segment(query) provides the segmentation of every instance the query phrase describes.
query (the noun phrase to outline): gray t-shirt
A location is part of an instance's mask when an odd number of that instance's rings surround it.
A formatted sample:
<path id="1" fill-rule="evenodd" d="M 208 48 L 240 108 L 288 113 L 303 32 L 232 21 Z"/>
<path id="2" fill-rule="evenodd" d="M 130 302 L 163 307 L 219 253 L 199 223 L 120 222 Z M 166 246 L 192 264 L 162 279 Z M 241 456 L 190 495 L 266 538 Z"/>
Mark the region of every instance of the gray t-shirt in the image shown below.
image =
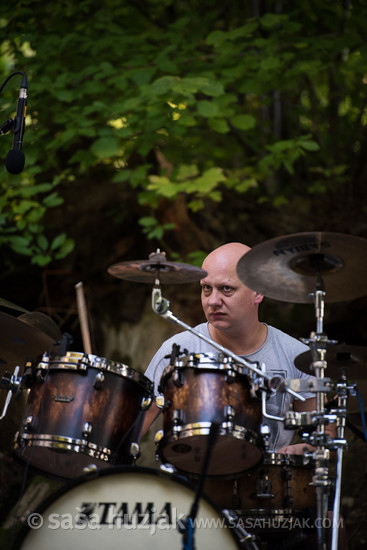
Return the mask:
<path id="1" fill-rule="evenodd" d="M 274 327 L 268 326 L 267 338 L 262 346 L 257 351 L 246 356 L 249 361 L 258 362 L 265 365 L 267 375 L 288 378 L 307 378 L 311 376 L 297 369 L 294 364 L 295 357 L 310 349 L 305 344 Z M 158 387 L 164 369 L 169 365 L 173 344 L 180 346 L 181 353 L 185 350 L 189 353 L 219 353 L 216 348 L 189 331 L 184 331 L 166 340 L 155 354 L 147 368 L 145 374 L 154 384 L 156 393 L 158 393 Z M 264 418 L 263 423 L 269 425 L 271 434 L 269 449 L 274 452 L 290 443 L 293 437 L 293 430 L 286 430 L 281 421 Z M 290 410 L 294 398 L 289 392 L 277 392 L 269 397 L 266 409 L 267 413 L 284 418 L 285 413 Z M 196 326 L 195 330 L 206 337 L 210 338 L 207 322 Z M 311 392 L 301 394 L 307 399 L 316 396 Z"/>

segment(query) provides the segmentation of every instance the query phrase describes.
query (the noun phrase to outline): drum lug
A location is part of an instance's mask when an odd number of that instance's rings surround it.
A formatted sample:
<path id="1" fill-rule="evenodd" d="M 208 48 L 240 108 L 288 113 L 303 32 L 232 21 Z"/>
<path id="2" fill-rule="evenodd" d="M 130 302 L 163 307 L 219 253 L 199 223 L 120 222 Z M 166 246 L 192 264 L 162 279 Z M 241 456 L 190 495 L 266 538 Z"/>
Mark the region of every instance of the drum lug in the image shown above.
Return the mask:
<path id="1" fill-rule="evenodd" d="M 173 372 L 172 377 L 173 383 L 174 383 L 176 387 L 183 387 L 183 385 L 184 385 L 182 372 L 176 369 Z"/>
<path id="2" fill-rule="evenodd" d="M 181 431 L 181 425 L 183 422 L 183 414 L 182 410 L 178 409 L 174 409 L 172 413 L 173 427 L 173 433 L 175 434 L 180 431 Z"/>
<path id="3" fill-rule="evenodd" d="M 134 462 L 140 455 L 140 447 L 138 443 L 134 442 L 132 442 L 130 446 L 130 454 L 133 458 Z"/>
<path id="4" fill-rule="evenodd" d="M 152 398 L 150 397 L 143 397 L 141 403 L 140 407 L 142 410 L 146 410 L 151 406 L 152 402 Z"/>
<path id="5" fill-rule="evenodd" d="M 95 377 L 93 387 L 98 390 L 102 388 L 105 378 L 103 372 L 99 372 Z"/>
<path id="6" fill-rule="evenodd" d="M 229 382 L 229 384 L 234 382 L 236 378 L 236 374 L 235 370 L 231 369 L 229 369 L 226 371 L 225 380 L 228 384 Z"/>
<path id="7" fill-rule="evenodd" d="M 165 399 L 163 395 L 158 395 L 155 400 L 156 402 L 157 407 L 162 410 L 165 408 Z"/>
<path id="8" fill-rule="evenodd" d="M 275 495 L 271 493 L 272 489 L 272 484 L 266 472 L 263 472 L 260 477 L 256 480 L 256 493 L 255 497 L 259 499 L 273 499 Z"/>
<path id="9" fill-rule="evenodd" d="M 164 434 L 163 430 L 160 430 L 156 432 L 154 439 L 155 444 L 158 445 L 162 439 L 164 435 Z"/>
<path id="10" fill-rule="evenodd" d="M 292 474 L 290 469 L 286 466 L 282 468 L 282 476 L 283 480 L 288 481 L 290 481 L 292 478 Z"/>
<path id="11" fill-rule="evenodd" d="M 31 415 L 26 417 L 23 423 L 24 431 L 26 432 L 30 432 L 34 431 L 35 427 L 35 417 Z"/>
<path id="12" fill-rule="evenodd" d="M 227 404 L 224 408 L 224 415 L 227 420 L 230 421 L 234 418 L 235 412 L 234 408 L 232 406 L 228 405 Z"/>
<path id="13" fill-rule="evenodd" d="M 267 475 L 268 474 L 264 474 L 256 480 L 256 498 L 267 500 L 273 498 L 274 498 L 275 494 L 271 492 L 272 488 L 272 485 L 270 480 Z"/>
<path id="14" fill-rule="evenodd" d="M 85 439 L 88 439 L 92 431 L 92 426 L 89 422 L 85 422 L 83 425 L 83 427 L 82 434 Z"/>

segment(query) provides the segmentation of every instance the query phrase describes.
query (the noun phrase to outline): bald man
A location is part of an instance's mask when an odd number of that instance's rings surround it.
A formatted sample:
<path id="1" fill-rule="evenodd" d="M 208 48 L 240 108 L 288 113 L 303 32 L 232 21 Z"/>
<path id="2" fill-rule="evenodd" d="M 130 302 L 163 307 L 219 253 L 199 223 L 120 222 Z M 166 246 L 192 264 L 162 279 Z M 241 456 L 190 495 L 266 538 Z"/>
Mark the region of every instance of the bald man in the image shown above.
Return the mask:
<path id="1" fill-rule="evenodd" d="M 232 352 L 253 362 L 265 363 L 267 375 L 288 378 L 308 378 L 308 375 L 298 370 L 294 364 L 294 358 L 310 349 L 305 344 L 274 327 L 270 326 L 259 320 L 259 306 L 264 296 L 246 287 L 237 276 L 236 267 L 240 258 L 251 249 L 247 246 L 236 241 L 219 247 L 209 254 L 204 261 L 202 267 L 208 274 L 201 281 L 201 303 L 207 321 L 195 327 L 196 331 L 211 339 Z M 156 392 L 164 369 L 168 366 L 173 344 L 179 345 L 182 351 L 186 349 L 191 353 L 218 353 L 217 348 L 204 341 L 189 331 L 185 331 L 166 340 L 153 357 L 146 371 L 145 375 L 154 382 Z M 304 393 L 305 402 L 297 399 L 287 392 L 277 392 L 267 400 L 267 412 L 278 417 L 284 417 L 285 413 L 291 409 L 298 411 L 312 411 L 316 409 L 316 400 L 313 393 Z M 303 454 L 306 445 L 302 443 L 291 445 L 293 430 L 285 430 L 282 422 L 266 418 L 265 423 L 270 427 L 269 451 L 290 454 Z M 143 435 L 160 412 L 155 403 L 147 411 L 142 433 Z M 324 430 L 334 436 L 334 429 L 331 424 Z"/>

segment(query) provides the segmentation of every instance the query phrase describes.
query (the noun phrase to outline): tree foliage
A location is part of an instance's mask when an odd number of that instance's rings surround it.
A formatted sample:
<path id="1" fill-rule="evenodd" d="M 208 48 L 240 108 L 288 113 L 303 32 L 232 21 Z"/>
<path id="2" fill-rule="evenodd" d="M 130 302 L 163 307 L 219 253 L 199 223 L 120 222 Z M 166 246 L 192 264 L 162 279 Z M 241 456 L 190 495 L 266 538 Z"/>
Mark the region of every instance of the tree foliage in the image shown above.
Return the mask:
<path id="1" fill-rule="evenodd" d="M 180 234 L 183 222 L 193 241 L 186 254 L 200 248 L 200 230 L 209 232 L 223 239 L 259 223 L 259 233 L 266 236 L 292 229 L 338 230 L 363 235 L 366 231 L 366 113 L 367 44 L 365 38 L 367 7 L 362 1 L 329 2 L 325 0 L 245 2 L 127 0 L 42 2 L 38 0 L 20 0 L 0 6 L 0 24 L 3 31 L 0 69 L 4 79 L 15 70 L 26 72 L 30 86 L 24 143 L 26 167 L 18 177 L 1 170 L 0 243 L 41 266 L 70 252 L 73 245 L 69 235 L 52 217 L 52 210 L 62 208 L 68 188 L 87 188 L 90 181 L 114 184 L 117 202 L 111 204 L 111 211 L 117 208 L 121 192 L 127 201 L 113 217 L 115 225 L 125 226 L 132 209 L 138 218 L 133 230 L 166 245 L 170 234 Z M 14 77 L 1 94 L 3 121 L 14 112 L 17 83 Z M 3 159 L 10 146 L 10 138 L 1 137 L 0 148 Z"/>

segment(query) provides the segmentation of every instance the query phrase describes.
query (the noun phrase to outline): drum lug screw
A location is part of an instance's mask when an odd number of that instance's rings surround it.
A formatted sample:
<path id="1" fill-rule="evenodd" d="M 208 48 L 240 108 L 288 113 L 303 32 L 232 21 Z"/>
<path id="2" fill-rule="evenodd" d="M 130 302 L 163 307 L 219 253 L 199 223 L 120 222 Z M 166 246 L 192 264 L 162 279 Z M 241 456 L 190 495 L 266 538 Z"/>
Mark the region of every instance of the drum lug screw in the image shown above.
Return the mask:
<path id="1" fill-rule="evenodd" d="M 85 422 L 83 425 L 83 427 L 82 434 L 84 438 L 88 439 L 88 438 L 92 431 L 92 426 L 89 422 Z"/>
<path id="2" fill-rule="evenodd" d="M 103 372 L 99 372 L 96 376 L 93 385 L 95 389 L 101 389 L 103 385 L 105 377 L 104 376 Z"/>

